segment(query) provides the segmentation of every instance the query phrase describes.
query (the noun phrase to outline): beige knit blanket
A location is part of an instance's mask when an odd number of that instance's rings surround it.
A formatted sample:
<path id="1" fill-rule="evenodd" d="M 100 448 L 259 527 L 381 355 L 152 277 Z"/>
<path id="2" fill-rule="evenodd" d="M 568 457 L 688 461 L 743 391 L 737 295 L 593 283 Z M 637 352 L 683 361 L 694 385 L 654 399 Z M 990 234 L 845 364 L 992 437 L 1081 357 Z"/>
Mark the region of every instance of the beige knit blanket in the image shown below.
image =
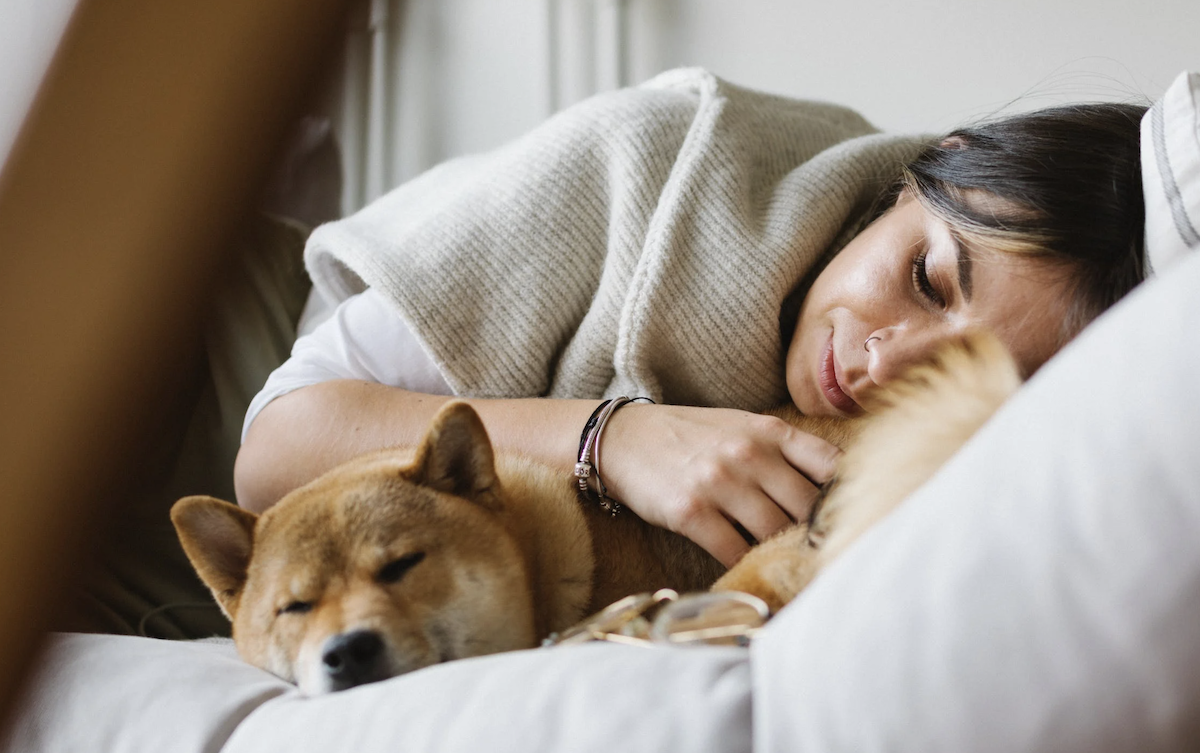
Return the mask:
<path id="1" fill-rule="evenodd" d="M 914 138 L 880 135 L 858 114 L 839 106 L 781 98 L 734 86 L 701 69 L 670 71 L 639 87 L 601 95 L 560 113 L 524 137 L 494 152 L 448 162 L 396 189 L 347 219 L 319 227 L 309 239 L 305 260 L 316 285 L 337 300 L 372 285 L 390 296 L 457 395 L 587 397 L 643 394 L 670 403 L 765 409 L 786 397 L 779 318 L 782 301 L 922 145 Z"/>

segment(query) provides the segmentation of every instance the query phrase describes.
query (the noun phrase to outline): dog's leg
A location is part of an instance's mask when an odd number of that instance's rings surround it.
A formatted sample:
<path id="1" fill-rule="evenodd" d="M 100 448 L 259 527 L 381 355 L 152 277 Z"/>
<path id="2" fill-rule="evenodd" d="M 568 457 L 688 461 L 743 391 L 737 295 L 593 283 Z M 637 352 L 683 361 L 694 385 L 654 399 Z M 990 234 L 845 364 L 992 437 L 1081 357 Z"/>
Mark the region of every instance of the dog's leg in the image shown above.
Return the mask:
<path id="1" fill-rule="evenodd" d="M 765 601 L 773 613 L 778 611 L 800 592 L 814 577 L 818 568 L 818 551 L 809 542 L 807 524 L 802 523 L 790 528 L 758 545 L 747 554 L 711 587 L 715 591 L 740 591 L 757 596 Z"/>

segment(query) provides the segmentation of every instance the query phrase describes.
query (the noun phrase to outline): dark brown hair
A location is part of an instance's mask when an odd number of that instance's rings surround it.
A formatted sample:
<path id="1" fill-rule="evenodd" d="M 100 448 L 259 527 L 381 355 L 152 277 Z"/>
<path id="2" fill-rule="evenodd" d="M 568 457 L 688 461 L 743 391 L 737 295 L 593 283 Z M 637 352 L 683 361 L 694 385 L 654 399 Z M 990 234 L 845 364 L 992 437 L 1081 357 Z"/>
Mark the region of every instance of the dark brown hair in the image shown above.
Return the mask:
<path id="1" fill-rule="evenodd" d="M 1071 105 L 1036 111 L 953 131 L 907 166 L 900 182 L 892 190 L 893 197 L 905 188 L 912 190 L 927 209 L 948 223 L 964 240 L 992 249 L 1043 258 L 1061 264 L 1073 287 L 1073 302 L 1063 328 L 1064 342 L 1144 279 L 1144 207 L 1140 163 L 1140 121 L 1147 108 L 1128 104 L 1104 103 Z"/>

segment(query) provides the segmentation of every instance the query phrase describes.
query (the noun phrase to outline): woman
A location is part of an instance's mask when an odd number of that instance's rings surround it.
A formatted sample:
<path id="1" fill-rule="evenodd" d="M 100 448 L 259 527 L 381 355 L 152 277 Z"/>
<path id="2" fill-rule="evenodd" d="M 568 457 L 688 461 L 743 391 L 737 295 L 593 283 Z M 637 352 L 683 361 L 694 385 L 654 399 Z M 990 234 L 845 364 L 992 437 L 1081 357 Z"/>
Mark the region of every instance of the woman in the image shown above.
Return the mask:
<path id="1" fill-rule="evenodd" d="M 1032 373 L 1083 326 L 1142 279 L 1142 207 L 1137 130 L 1143 108 L 1119 105 L 1064 107 L 954 132 L 918 155 L 877 202 L 873 221 L 828 261 L 795 275 L 779 321 L 785 353 L 776 353 L 787 395 L 807 415 L 856 415 L 864 392 L 888 380 L 944 338 L 972 327 L 989 327 L 1009 347 L 1026 373 Z M 258 511 L 335 464 L 366 451 L 418 439 L 433 414 L 458 389 L 443 378 L 445 358 L 421 358 L 430 338 L 414 346 L 409 326 L 422 327 L 410 308 L 399 318 L 389 301 L 373 289 L 344 303 L 335 316 L 298 347 L 252 407 L 235 475 L 240 504 Z M 832 475 L 838 449 L 777 420 L 734 408 L 632 403 L 613 414 L 603 435 L 603 479 L 608 494 L 648 521 L 686 535 L 729 566 L 750 547 L 734 523 L 761 540 L 807 515 L 820 485 Z M 580 445 L 580 433 L 606 387 L 582 399 L 531 399 L 527 397 L 471 399 L 497 447 L 524 452 L 571 475 Z M 705 110 L 702 103 L 674 150 L 713 148 L 694 134 Z M 669 178 L 660 190 L 701 204 L 714 201 L 686 185 L 673 189 Z M 739 92 L 711 109 L 715 118 L 733 119 Z M 734 203 L 754 203 L 755 190 L 720 193 Z M 756 128 L 771 103 L 743 108 Z M 585 329 L 602 293 L 591 294 L 593 306 L 570 326 Z M 658 231 L 652 218 L 636 241 L 648 244 Z M 756 217 L 775 217 L 779 212 L 769 197 Z M 825 154 L 816 149 L 797 161 L 817 164 Z M 748 163 L 769 173 L 772 162 L 756 157 Z M 846 116 L 822 109 L 817 124 Z M 610 107 L 589 113 L 590 123 L 610 115 Z M 725 306 L 715 300 L 688 321 Z M 721 405 L 735 403 L 692 398 L 678 402 Z M 670 345 L 657 346 L 659 359 L 669 363 Z M 566 361 L 573 341 L 551 355 Z M 850 138 L 871 132 L 852 122 Z M 775 176 L 780 186 L 788 183 L 788 167 Z M 671 214 L 671 222 L 686 222 L 687 211 Z M 775 372 L 750 371 L 768 382 Z"/>

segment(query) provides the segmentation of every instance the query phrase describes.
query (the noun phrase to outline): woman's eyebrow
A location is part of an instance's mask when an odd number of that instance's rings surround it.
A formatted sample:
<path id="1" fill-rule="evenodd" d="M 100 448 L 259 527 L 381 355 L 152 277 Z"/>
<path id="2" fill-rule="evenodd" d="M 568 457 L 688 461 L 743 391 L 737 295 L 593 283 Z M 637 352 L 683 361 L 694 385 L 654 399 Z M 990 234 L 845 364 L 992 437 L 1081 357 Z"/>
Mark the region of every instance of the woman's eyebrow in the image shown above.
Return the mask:
<path id="1" fill-rule="evenodd" d="M 950 235 L 955 246 L 959 285 L 965 300 L 970 303 L 973 287 L 973 257 L 967 244 L 963 243 L 962 239 L 951 229 Z"/>

